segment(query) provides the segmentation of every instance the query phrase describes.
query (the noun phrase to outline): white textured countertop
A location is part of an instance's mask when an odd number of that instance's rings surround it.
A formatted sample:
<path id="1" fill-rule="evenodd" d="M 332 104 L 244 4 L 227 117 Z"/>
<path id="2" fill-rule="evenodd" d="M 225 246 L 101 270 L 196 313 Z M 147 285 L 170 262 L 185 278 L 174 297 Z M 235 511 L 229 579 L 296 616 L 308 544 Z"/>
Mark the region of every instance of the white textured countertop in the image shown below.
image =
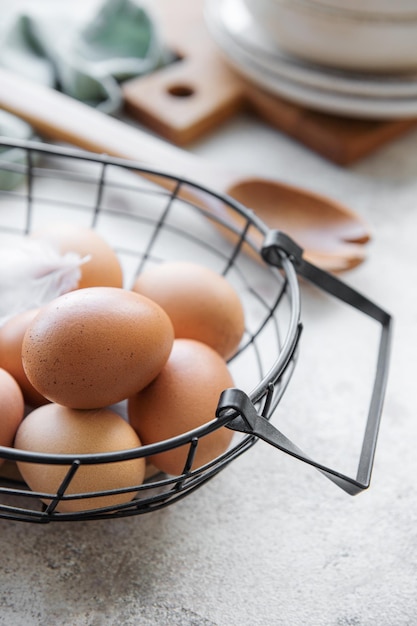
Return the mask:
<path id="1" fill-rule="evenodd" d="M 369 222 L 373 234 L 367 261 L 343 278 L 394 315 L 394 338 L 390 374 L 371 486 L 368 491 L 351 498 L 311 468 L 260 442 L 207 484 L 177 504 L 151 514 L 119 520 L 38 525 L 0 520 L 0 624 L 6 626 L 87 626 L 116 625 L 131 626 L 411 626 L 417 618 L 417 458 L 415 451 L 417 428 L 414 390 L 416 373 L 417 317 L 415 292 L 417 281 L 417 133 L 411 134 L 350 168 L 337 167 L 253 119 L 240 116 L 189 149 L 226 166 L 275 177 L 328 195 L 350 206 Z M 314 422 L 317 402 L 352 391 L 360 373 L 353 369 L 341 384 L 338 372 L 341 359 L 333 343 L 322 340 L 300 354 L 300 373 L 291 383 L 285 406 L 288 420 L 301 425 Z M 327 303 L 318 300 L 302 285 L 304 326 L 310 334 L 324 330 Z M 363 336 L 362 320 L 354 318 L 349 328 L 341 327 L 341 333 Z"/>

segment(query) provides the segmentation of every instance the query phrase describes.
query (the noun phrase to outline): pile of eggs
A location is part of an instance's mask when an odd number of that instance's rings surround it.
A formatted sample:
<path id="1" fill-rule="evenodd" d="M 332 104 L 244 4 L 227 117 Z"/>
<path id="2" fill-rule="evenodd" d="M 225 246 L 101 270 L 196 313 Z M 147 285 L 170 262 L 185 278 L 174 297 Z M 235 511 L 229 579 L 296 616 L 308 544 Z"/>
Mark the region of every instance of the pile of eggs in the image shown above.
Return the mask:
<path id="1" fill-rule="evenodd" d="M 0 445 L 36 453 L 81 455 L 129 450 L 168 439 L 198 427 L 213 419 L 221 391 L 234 385 L 227 361 L 237 350 L 244 332 L 244 310 L 238 294 L 226 279 L 209 268 L 191 262 L 164 262 L 143 271 L 128 290 L 123 285 L 123 273 L 117 255 L 95 231 L 60 223 L 31 235 L 54 244 L 62 254 L 70 251 L 89 258 L 81 267 L 81 277 L 76 288 L 37 308 L 29 309 L 11 317 L 0 328 Z M 105 507 L 130 501 L 135 495 L 131 488 L 144 482 L 147 463 L 164 473 L 176 475 L 183 471 L 189 446 L 179 446 L 146 458 L 134 456 L 131 460 L 80 466 L 68 488 L 66 494 L 84 494 L 83 498 L 65 499 L 58 503 L 58 511 L 69 512 Z M 17 468 L 31 490 L 44 494 L 55 494 L 68 471 L 68 466 L 18 461 Z M 232 430 L 222 427 L 200 439 L 191 469 L 199 468 L 226 450 L 232 438 Z M 118 403 L 125 403 L 126 416 L 115 410 Z M 85 497 L 94 491 L 104 495 Z"/>

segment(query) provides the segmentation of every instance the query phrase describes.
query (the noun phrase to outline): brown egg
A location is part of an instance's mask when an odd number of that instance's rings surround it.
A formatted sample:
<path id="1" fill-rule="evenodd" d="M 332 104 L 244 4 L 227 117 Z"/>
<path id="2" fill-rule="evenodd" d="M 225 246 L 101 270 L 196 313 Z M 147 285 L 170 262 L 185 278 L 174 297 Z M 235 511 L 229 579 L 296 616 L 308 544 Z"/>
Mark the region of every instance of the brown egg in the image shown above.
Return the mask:
<path id="1" fill-rule="evenodd" d="M 165 262 L 144 271 L 136 280 L 132 288 L 135 292 L 143 294 L 156 302 L 167 312 L 173 324 L 176 338 L 188 338 L 198 340 L 211 346 L 226 359 L 230 358 L 238 347 L 244 332 L 244 311 L 239 296 L 227 279 L 206 267 L 191 262 Z"/>
<path id="2" fill-rule="evenodd" d="M 24 335 L 28 326 L 37 314 L 40 309 L 36 308 L 21 313 L 14 316 L 4 323 L 0 328 L 0 366 L 9 372 L 17 381 L 22 391 L 26 403 L 33 407 L 39 406 L 48 402 L 33 386 L 29 381 L 23 368 L 21 352 Z"/>
<path id="3" fill-rule="evenodd" d="M 128 400 L 128 412 L 130 422 L 138 434 L 143 444 L 150 444 L 170 438 L 189 431 L 214 419 L 221 391 L 234 385 L 233 380 L 224 360 L 214 349 L 196 340 L 176 339 L 168 362 L 154 382 Z M 200 439 L 193 464 L 194 469 L 212 460 L 226 450 L 234 433 L 226 427 L 222 427 Z M 185 445 L 149 457 L 149 461 L 160 470 L 169 474 L 179 475 L 183 470 L 189 447 Z"/>
<path id="4" fill-rule="evenodd" d="M 24 402 L 23 395 L 17 382 L 6 370 L 0 368 L 0 445 L 8 447 L 12 446 L 15 435 L 24 415 Z M 0 464 L 4 463 L 4 458 L 0 458 Z"/>
<path id="5" fill-rule="evenodd" d="M 97 233 L 92 229 L 80 227 L 72 224 L 59 222 L 50 224 L 46 227 L 32 233 L 31 237 L 46 240 L 55 245 L 61 254 L 69 252 L 76 252 L 82 259 L 88 255 L 92 257 L 80 267 L 81 277 L 78 288 L 98 286 L 123 287 L 123 277 L 121 265 L 117 256 L 109 244 Z"/>
<path id="6" fill-rule="evenodd" d="M 30 382 L 44 396 L 50 400 L 69 407 L 85 409 L 103 407 L 122 401 L 152 381 L 162 368 L 168 358 L 173 342 L 173 329 L 167 314 L 155 303 L 144 297 L 127 290 L 107 287 L 96 287 L 74 291 L 63 295 L 43 307 L 27 329 L 22 346 L 23 367 Z"/>
<path id="7" fill-rule="evenodd" d="M 142 446 L 140 440 L 130 425 L 120 416 L 109 409 L 89 410 L 74 410 L 52 403 L 33 410 L 21 423 L 15 438 L 15 448 L 36 453 L 81 455 L 114 452 L 136 448 Z M 142 483 L 145 475 L 145 461 L 142 457 L 131 460 L 80 466 L 65 493 L 69 495 L 135 487 Z M 55 494 L 70 467 L 65 465 L 42 464 L 17 461 L 18 468 L 25 481 L 33 491 Z M 125 493 L 62 501 L 58 505 L 57 510 L 64 512 L 79 511 L 120 504 L 132 500 L 136 492 L 131 491 Z M 45 498 L 44 502 L 48 505 L 49 499 Z"/>

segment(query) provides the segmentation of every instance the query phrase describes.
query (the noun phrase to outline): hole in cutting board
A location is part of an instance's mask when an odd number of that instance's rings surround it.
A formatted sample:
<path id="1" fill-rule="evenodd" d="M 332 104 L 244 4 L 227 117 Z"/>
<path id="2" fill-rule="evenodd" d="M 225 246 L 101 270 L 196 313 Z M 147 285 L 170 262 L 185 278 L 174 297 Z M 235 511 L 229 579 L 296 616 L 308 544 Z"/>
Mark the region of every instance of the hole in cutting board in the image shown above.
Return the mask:
<path id="1" fill-rule="evenodd" d="M 170 87 L 167 90 L 169 94 L 175 97 L 182 98 L 187 98 L 193 96 L 195 91 L 194 88 L 191 87 L 187 85 L 174 85 Z"/>

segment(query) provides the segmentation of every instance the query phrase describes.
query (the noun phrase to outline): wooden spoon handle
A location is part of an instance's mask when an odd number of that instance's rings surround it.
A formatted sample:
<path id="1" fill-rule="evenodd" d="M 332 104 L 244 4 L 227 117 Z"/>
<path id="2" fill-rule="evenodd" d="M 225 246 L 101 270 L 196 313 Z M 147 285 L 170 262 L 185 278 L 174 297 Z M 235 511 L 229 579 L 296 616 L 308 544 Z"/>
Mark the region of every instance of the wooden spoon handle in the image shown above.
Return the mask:
<path id="1" fill-rule="evenodd" d="M 217 182 L 216 186 L 219 191 L 219 173 L 211 176 L 206 164 L 200 163 L 198 158 L 147 133 L 124 123 L 63 94 L 20 77 L 0 68 L 0 107 L 22 118 L 44 137 L 51 140 L 64 142 L 95 153 L 102 153 L 139 162 L 176 175 L 186 176 L 203 184 L 210 185 Z"/>

